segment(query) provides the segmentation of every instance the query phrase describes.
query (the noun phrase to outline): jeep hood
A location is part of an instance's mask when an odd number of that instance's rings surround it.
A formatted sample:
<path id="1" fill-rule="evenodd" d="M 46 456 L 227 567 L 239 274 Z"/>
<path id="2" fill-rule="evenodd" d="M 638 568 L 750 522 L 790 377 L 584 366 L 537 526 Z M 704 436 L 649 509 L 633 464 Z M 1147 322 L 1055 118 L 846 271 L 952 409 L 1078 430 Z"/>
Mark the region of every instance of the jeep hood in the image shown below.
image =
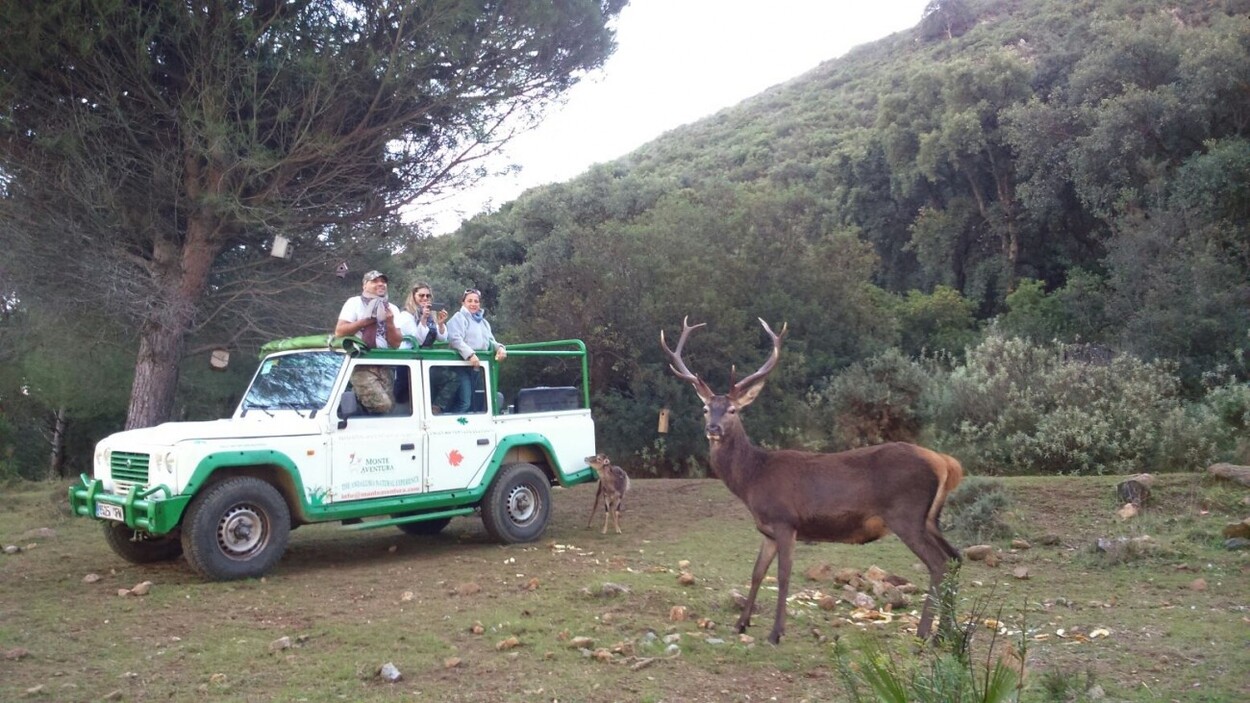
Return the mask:
<path id="1" fill-rule="evenodd" d="M 159 445 L 168 446 L 185 441 L 204 441 L 269 437 L 286 437 L 318 434 L 321 430 L 318 420 L 303 417 L 292 411 L 279 411 L 270 416 L 263 412 L 251 411 L 247 417 L 195 422 L 170 422 L 155 426 L 116 433 L 106 439 L 108 446 L 115 448 L 140 445 Z"/>

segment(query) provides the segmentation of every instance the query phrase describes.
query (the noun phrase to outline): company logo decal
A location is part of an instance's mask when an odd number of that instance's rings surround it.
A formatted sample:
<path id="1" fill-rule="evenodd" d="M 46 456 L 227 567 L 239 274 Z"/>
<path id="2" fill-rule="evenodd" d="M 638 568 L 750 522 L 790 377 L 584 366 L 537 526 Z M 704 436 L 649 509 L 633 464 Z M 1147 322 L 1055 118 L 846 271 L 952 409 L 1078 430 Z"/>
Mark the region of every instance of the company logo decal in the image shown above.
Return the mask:
<path id="1" fill-rule="evenodd" d="M 457 467 L 464 461 L 464 457 L 458 450 L 454 449 L 449 452 L 447 456 L 450 466 Z"/>

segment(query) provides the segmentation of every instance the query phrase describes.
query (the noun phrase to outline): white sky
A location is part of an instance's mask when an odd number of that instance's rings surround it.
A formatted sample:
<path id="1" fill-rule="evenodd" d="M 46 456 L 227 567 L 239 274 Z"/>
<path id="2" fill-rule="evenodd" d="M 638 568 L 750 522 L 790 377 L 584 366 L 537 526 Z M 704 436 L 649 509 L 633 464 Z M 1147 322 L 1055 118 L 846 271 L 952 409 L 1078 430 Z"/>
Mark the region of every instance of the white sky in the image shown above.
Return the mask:
<path id="1" fill-rule="evenodd" d="M 617 19 L 617 49 L 601 70 L 584 79 L 568 93 L 565 103 L 553 107 L 539 127 L 513 139 L 494 166 L 520 165 L 520 174 L 489 178 L 454 196 L 412 211 L 415 219 L 430 218 L 435 235 L 454 231 L 463 220 L 511 201 L 530 187 L 573 179 L 593 165 L 622 157 L 664 132 L 708 116 L 799 75 L 857 46 L 917 25 L 929 0 L 876 0 L 868 3 L 849 0 L 632 0 Z"/>

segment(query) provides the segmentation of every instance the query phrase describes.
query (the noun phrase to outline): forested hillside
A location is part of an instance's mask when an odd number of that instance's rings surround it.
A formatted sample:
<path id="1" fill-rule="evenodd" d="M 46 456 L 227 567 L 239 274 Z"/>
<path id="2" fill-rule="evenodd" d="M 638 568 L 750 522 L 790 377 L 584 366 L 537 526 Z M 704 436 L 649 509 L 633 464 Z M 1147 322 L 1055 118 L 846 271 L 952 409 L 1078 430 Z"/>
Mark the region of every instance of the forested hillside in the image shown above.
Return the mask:
<path id="1" fill-rule="evenodd" d="M 399 257 L 399 266 L 447 291 L 480 286 L 501 339 L 584 337 L 591 348 L 601 444 L 628 465 L 655 472 L 684 471 L 703 450 L 696 398 L 670 375 L 658 349 L 659 330 L 676 332 L 684 315 L 709 326 L 693 337 L 687 359 L 716 388 L 724 389 L 732 364 L 751 371 L 767 353 L 756 317 L 791 326 L 780 366 L 747 421 L 758 442 L 830 448 L 894 437 L 921 437 L 974 457 L 989 470 L 1109 471 L 1136 467 L 1183 468 L 1238 449 L 1234 437 L 1246 420 L 1244 350 L 1250 341 L 1250 1 L 938 0 L 914 29 L 865 46 L 705 120 L 682 128 L 570 182 L 533 190 L 446 237 L 418 241 Z M 674 409 L 674 432 L 656 434 L 656 413 L 664 406 Z M 1011 359 L 1028 359 L 1026 380 L 1000 376 Z M 1204 440 L 1181 447 L 1162 435 L 1196 433 Z M 1153 423 L 1151 439 L 1130 425 Z"/>

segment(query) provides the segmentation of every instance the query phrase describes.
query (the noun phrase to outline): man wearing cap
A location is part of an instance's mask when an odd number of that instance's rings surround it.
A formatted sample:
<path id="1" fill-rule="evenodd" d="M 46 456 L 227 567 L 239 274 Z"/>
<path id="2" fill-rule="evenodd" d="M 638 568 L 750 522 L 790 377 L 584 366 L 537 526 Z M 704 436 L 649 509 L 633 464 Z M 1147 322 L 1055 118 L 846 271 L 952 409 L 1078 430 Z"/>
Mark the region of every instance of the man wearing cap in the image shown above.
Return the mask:
<path id="1" fill-rule="evenodd" d="M 363 275 L 362 294 L 348 299 L 341 309 L 334 332 L 336 336 L 359 336 L 369 347 L 384 348 L 398 348 L 403 338 L 395 319 L 399 312 L 398 308 L 387 300 L 388 277 L 375 269 Z M 390 411 L 394 404 L 392 393 L 393 377 L 389 369 L 382 366 L 358 366 L 352 375 L 352 385 L 359 402 L 370 412 L 384 414 Z"/>

